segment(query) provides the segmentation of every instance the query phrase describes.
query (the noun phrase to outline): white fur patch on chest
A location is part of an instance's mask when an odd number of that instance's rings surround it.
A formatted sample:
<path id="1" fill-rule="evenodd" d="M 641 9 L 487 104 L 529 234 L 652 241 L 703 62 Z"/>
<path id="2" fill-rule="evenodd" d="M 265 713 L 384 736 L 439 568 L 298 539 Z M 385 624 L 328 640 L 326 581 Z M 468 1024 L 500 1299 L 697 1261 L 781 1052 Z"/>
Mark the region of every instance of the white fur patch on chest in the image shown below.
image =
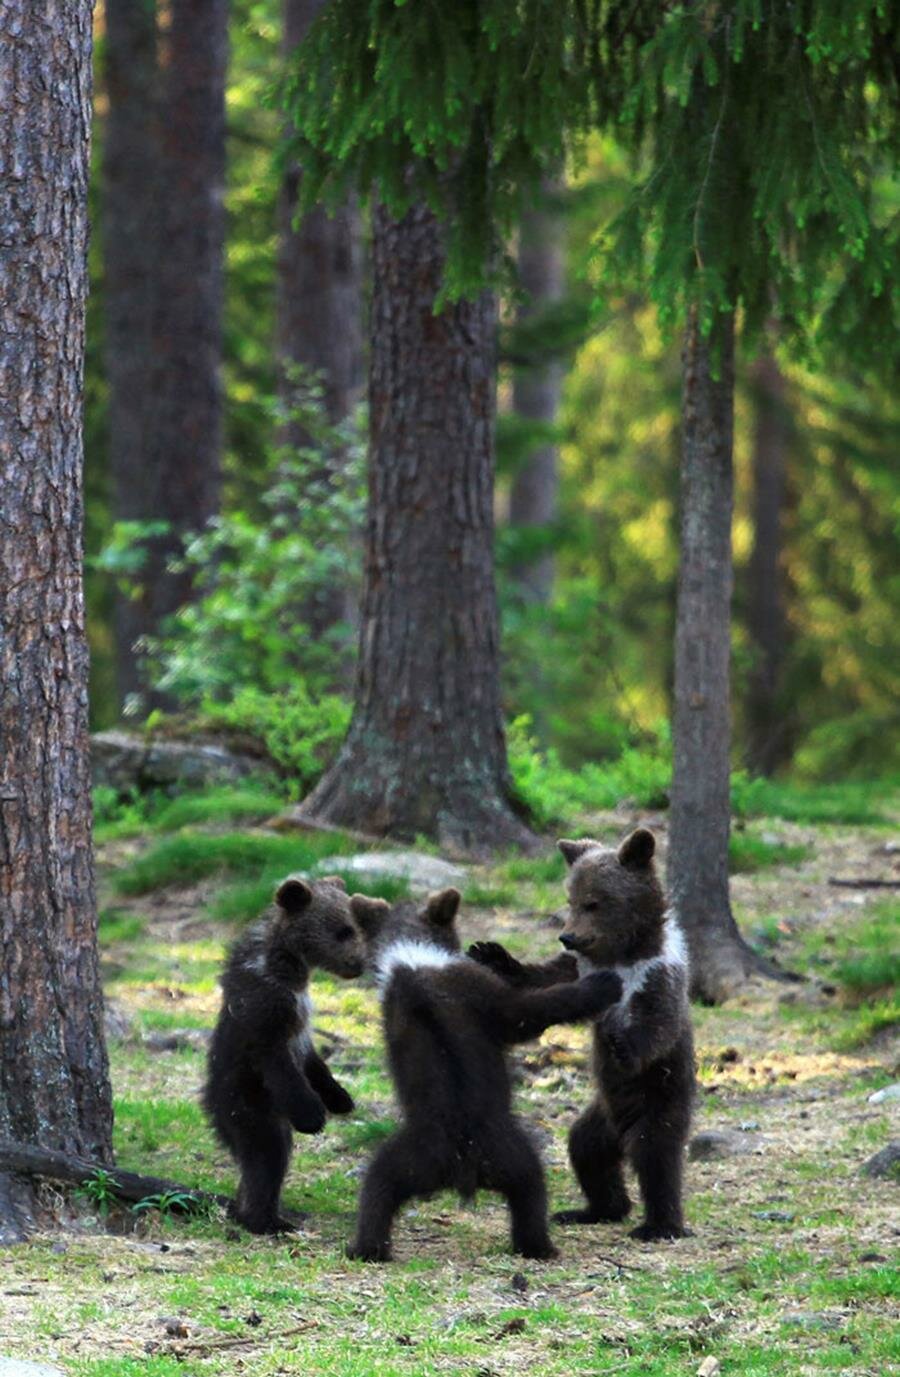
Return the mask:
<path id="1" fill-rule="evenodd" d="M 666 920 L 663 944 L 660 954 L 628 964 L 619 964 L 613 967 L 623 983 L 623 994 L 614 1009 L 621 1019 L 628 1020 L 631 1000 L 644 989 L 651 974 L 665 967 L 686 981 L 688 961 L 685 939 L 674 914 L 670 910 Z"/>
<path id="2" fill-rule="evenodd" d="M 311 1026 L 313 1013 L 313 1005 L 308 991 L 304 989 L 296 993 L 295 997 L 298 1017 L 302 1025 L 300 1029 L 291 1040 L 290 1047 L 291 1052 L 295 1059 L 302 1059 L 312 1048 Z"/>
<path id="3" fill-rule="evenodd" d="M 466 959 L 459 953 L 454 953 L 427 941 L 405 938 L 392 943 L 378 956 L 375 975 L 380 994 L 383 999 L 393 975 L 400 968 L 415 969 L 440 968 Z"/>

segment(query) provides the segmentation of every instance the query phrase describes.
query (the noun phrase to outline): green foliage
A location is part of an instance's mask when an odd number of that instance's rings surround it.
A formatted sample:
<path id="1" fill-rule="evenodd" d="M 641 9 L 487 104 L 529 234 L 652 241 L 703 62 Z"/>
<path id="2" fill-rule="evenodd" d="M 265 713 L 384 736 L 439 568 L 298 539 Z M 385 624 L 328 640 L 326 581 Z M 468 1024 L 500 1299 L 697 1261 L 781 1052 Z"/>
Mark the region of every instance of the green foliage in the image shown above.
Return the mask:
<path id="1" fill-rule="evenodd" d="M 347 853 L 352 847 L 347 840 L 337 835 L 294 836 L 258 833 L 228 833 L 216 835 L 185 831 L 154 843 L 147 851 L 117 873 L 114 881 L 116 890 L 123 895 L 138 895 L 170 885 L 192 885 L 210 876 L 230 874 L 256 879 L 266 871 L 280 877 L 290 872 L 308 870 L 323 856 Z"/>
<path id="2" fill-rule="evenodd" d="M 185 794 L 165 804 L 156 815 L 153 824 L 156 830 L 163 832 L 176 831 L 183 827 L 237 820 L 260 821 L 282 810 L 285 804 L 285 798 L 271 790 L 243 786 L 237 787 L 224 787 L 205 792 Z"/>
<path id="3" fill-rule="evenodd" d="M 624 801 L 643 807 L 665 807 L 671 771 L 671 748 L 666 730 L 661 726 L 654 746 L 643 750 L 633 747 L 626 748 L 618 758 L 607 765 L 587 762 L 578 771 L 565 768 L 553 748 L 542 751 L 530 731 L 531 721 L 525 716 L 515 719 L 507 732 L 510 766 L 516 790 L 531 811 L 537 825 L 544 828 L 581 814 L 614 807 Z"/>
<path id="4" fill-rule="evenodd" d="M 119 1192 L 114 1175 L 102 1168 L 98 1167 L 81 1183 L 80 1192 L 89 1202 L 96 1207 L 101 1216 L 105 1217 L 111 1207 L 119 1201 Z"/>
<path id="5" fill-rule="evenodd" d="M 772 817 L 791 822 L 861 824 L 882 822 L 885 815 L 879 803 L 890 796 L 890 781 L 878 785 L 847 783 L 829 785 L 805 786 L 783 781 L 748 776 L 744 771 L 732 776 L 731 795 L 733 813 L 738 817 Z"/>
<path id="6" fill-rule="evenodd" d="M 586 66 L 573 60 L 573 41 L 581 6 L 562 0 L 463 0 L 451 6 L 399 4 L 394 0 L 331 0 L 312 29 L 284 83 L 279 97 L 299 128 L 291 149 L 304 167 L 304 200 L 310 206 L 323 195 L 336 204 L 353 184 L 366 196 L 374 186 L 389 208 L 398 216 L 416 200 L 426 200 L 446 221 L 450 252 L 448 286 L 451 296 L 475 292 L 499 238 L 517 223 L 523 191 L 562 163 L 566 125 L 577 120 L 586 126 L 590 95 Z"/>
<path id="7" fill-rule="evenodd" d="M 856 921 L 837 930 L 820 933 L 815 927 L 806 935 L 803 951 L 827 974 L 827 978 L 839 984 L 851 1004 L 870 1003 L 869 995 L 896 993 L 900 990 L 900 904 L 893 899 L 875 905 Z"/>
<path id="8" fill-rule="evenodd" d="M 271 452 L 259 497 L 260 511 L 229 509 L 188 540 L 183 556 L 196 590 L 197 598 L 174 614 L 169 631 L 151 652 L 155 687 L 191 707 L 229 699 L 236 691 L 249 688 L 269 693 L 284 693 L 302 681 L 311 692 L 321 693 L 345 667 L 352 640 L 349 627 L 340 623 L 314 636 L 308 627 L 318 599 L 355 590 L 359 577 L 359 543 L 356 538 L 364 510 L 363 448 L 356 420 L 334 427 L 324 413 L 321 385 L 298 374 L 290 420 L 310 437 L 300 449 L 283 446 Z"/>
<path id="9" fill-rule="evenodd" d="M 280 692 L 269 692 L 251 685 L 240 688 L 228 702 L 204 701 L 199 721 L 210 730 L 221 730 L 254 740 L 291 783 L 293 791 L 303 794 L 313 785 L 345 736 L 351 714 L 350 704 L 339 695 L 325 693 L 317 697 L 312 694 L 303 680 L 299 679 Z"/>

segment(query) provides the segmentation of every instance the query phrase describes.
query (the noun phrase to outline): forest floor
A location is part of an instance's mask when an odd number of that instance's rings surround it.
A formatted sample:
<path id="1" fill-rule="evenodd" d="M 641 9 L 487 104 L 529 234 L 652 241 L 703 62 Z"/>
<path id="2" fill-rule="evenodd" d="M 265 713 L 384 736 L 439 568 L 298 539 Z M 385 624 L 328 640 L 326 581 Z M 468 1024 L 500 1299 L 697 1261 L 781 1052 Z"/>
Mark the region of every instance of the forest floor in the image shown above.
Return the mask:
<path id="1" fill-rule="evenodd" d="M 872 1092 L 900 1078 L 896 996 L 898 905 L 888 890 L 836 888 L 830 878 L 899 878 L 891 824 L 814 826 L 763 819 L 747 828 L 756 870 L 733 877 L 735 911 L 750 940 L 808 978 L 801 984 L 754 983 L 723 1007 L 695 1009 L 700 1085 L 695 1132 L 729 1132 L 729 1155 L 687 1164 L 687 1208 L 694 1236 L 674 1244 L 642 1245 L 627 1239 L 627 1224 L 571 1230 L 554 1227 L 560 1258 L 540 1265 L 509 1254 L 505 1210 L 493 1195 L 464 1207 L 447 1195 L 406 1208 L 397 1222 L 394 1264 L 379 1267 L 345 1260 L 359 1182 L 370 1151 L 395 1123 L 374 992 L 370 985 L 315 976 L 316 1035 L 358 1108 L 315 1138 L 297 1138 L 285 1203 L 309 1216 L 295 1236 L 252 1238 L 221 1217 L 180 1220 L 152 1207 L 130 1213 L 84 1192 L 64 1196 L 45 1186 L 48 1229 L 0 1262 L 0 1354 L 50 1361 L 77 1377 L 311 1373 L 344 1377 L 505 1376 L 512 1373 L 661 1375 L 884 1374 L 899 1358 L 898 1183 L 861 1173 L 865 1160 L 900 1133 L 900 1100 L 871 1103 Z M 100 852 L 103 963 L 107 993 L 122 1020 L 111 1043 L 118 1162 L 124 1167 L 232 1193 L 233 1167 L 206 1127 L 199 1105 L 205 1032 L 215 1020 L 222 949 L 271 869 L 308 866 L 310 844 L 211 808 L 179 829 L 108 828 Z M 534 1127 L 546 1159 L 553 1208 L 578 1198 L 566 1159 L 566 1130 L 590 1095 L 586 1033 L 557 1028 L 515 1055 L 518 1109 Z M 516 953 L 544 957 L 555 949 L 562 870 L 548 839 L 546 858 L 474 868 L 464 886 L 463 937 L 501 936 Z M 608 813 L 584 828 L 612 840 L 637 819 Z"/>

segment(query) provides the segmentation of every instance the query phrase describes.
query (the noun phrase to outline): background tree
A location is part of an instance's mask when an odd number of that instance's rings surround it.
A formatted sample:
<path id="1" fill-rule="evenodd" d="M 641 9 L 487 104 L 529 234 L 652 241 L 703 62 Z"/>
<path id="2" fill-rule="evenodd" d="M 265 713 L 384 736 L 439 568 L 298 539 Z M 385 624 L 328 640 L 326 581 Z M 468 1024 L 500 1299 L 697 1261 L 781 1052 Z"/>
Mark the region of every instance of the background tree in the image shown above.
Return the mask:
<path id="1" fill-rule="evenodd" d="M 165 618 L 192 596 L 190 576 L 167 569 L 170 559 L 180 551 L 183 534 L 200 529 L 219 507 L 221 479 L 222 411 L 221 381 L 223 284 L 225 140 L 225 79 L 227 60 L 227 0 L 173 0 L 161 39 L 159 176 L 162 195 L 155 266 L 152 336 L 153 366 L 149 380 L 148 441 L 145 460 L 152 474 L 149 519 L 166 523 L 167 532 L 153 539 L 142 581 L 148 627 L 155 633 Z"/>
<path id="2" fill-rule="evenodd" d="M 520 460 L 513 475 L 509 495 L 509 524 L 546 540 L 558 514 L 559 464 L 558 446 L 553 433 L 558 421 L 564 371 L 563 361 L 558 355 L 524 362 L 514 372 L 512 406 L 516 418 L 533 426 L 533 436 L 527 454 Z M 559 181 L 546 179 L 532 205 L 523 212 L 519 229 L 517 267 L 522 298 L 517 311 L 519 325 L 532 326 L 562 301 L 565 289 L 565 222 L 559 203 Z M 546 604 L 552 593 L 555 563 L 550 548 L 544 548 L 536 557 L 519 561 L 513 571 L 519 589 L 526 600 Z"/>
<path id="3" fill-rule="evenodd" d="M 444 275 L 442 234 L 433 212 L 420 204 L 396 221 L 383 206 L 374 211 L 370 408 L 369 501 L 359 661 L 352 723 L 338 759 L 303 805 L 303 812 L 332 823 L 410 838 L 422 833 L 464 849 L 528 841 L 529 833 L 512 811 L 499 687 L 499 642 L 493 570 L 493 434 L 495 391 L 496 307 L 491 292 L 434 312 Z"/>
<path id="4" fill-rule="evenodd" d="M 112 1112 L 103 1030 L 92 864 L 87 719 L 87 662 L 81 578 L 82 492 L 81 402 L 86 261 L 92 4 L 81 0 L 0 0 L 0 87 L 9 94 L 0 142 L 0 225 L 5 248 L 0 260 L 0 518 L 4 535 L 0 543 L 0 735 L 0 949 L 4 974 L 0 998 L 0 1135 L 110 1161 Z M 8 1180 L 0 1181 L 0 1227 L 8 1240 L 23 1227 Z"/>
<path id="5" fill-rule="evenodd" d="M 287 160 L 279 196 L 279 233 L 277 301 L 279 376 L 283 406 L 288 418 L 282 432 L 282 441 L 295 449 L 310 444 L 311 438 L 292 409 L 294 401 L 294 377 L 298 367 L 320 376 L 326 415 L 334 425 L 346 419 L 361 399 L 364 379 L 362 329 L 362 251 L 360 213 L 352 195 L 331 214 L 321 205 L 311 207 L 298 219 L 298 189 L 303 172 L 297 160 Z M 316 638 L 352 614 L 344 590 L 338 580 L 322 585 L 298 615 Z M 285 0 L 283 44 L 288 63 L 321 8 L 324 0 Z M 320 477 L 328 484 L 340 484 L 340 472 L 325 471 Z"/>
<path id="6" fill-rule="evenodd" d="M 152 336 L 156 281 L 161 249 L 160 235 L 165 194 L 157 175 L 158 150 L 157 103 L 157 0 L 105 0 L 104 78 L 108 105 L 104 134 L 102 214 L 106 348 L 105 364 L 108 387 L 108 439 L 112 514 L 115 521 L 147 523 L 156 517 L 156 485 L 150 457 L 150 379 L 153 369 Z M 149 596 L 132 599 L 119 590 L 115 600 L 116 687 L 120 706 L 143 686 L 135 643 L 155 630 L 150 614 Z M 165 251 L 178 252 L 170 243 Z"/>
<path id="7" fill-rule="evenodd" d="M 769 776 L 789 760 L 791 752 L 792 717 L 783 693 L 788 631 L 785 601 L 784 542 L 784 514 L 787 498 L 790 427 L 784 378 L 773 352 L 765 351 L 754 361 L 750 371 L 753 411 L 752 454 L 752 499 L 753 545 L 746 578 L 747 600 L 746 616 L 752 656 L 747 692 L 747 759 L 751 771 Z"/>

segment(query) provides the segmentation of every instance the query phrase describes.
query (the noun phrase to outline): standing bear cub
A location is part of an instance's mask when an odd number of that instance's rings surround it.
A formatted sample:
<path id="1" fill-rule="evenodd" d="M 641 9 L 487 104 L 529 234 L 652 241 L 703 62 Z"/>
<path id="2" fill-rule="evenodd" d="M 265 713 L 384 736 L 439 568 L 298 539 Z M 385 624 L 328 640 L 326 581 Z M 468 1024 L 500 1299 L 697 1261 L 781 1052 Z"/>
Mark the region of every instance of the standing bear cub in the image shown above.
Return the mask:
<path id="1" fill-rule="evenodd" d="M 612 972 L 596 972 L 582 980 L 548 989 L 518 990 L 462 954 L 454 923 L 461 896 L 452 888 L 431 896 L 423 910 L 400 904 L 387 919 L 365 899 L 352 899 L 355 916 L 365 934 L 380 991 L 389 1064 L 402 1112 L 403 1126 L 379 1148 L 367 1171 L 361 1193 L 356 1234 L 349 1256 L 376 1262 L 390 1259 L 392 1221 L 405 1200 L 452 1188 L 468 1199 L 481 1187 L 504 1195 L 510 1212 L 513 1250 L 533 1259 L 556 1256 L 548 1232 L 544 1175 L 540 1158 L 522 1124 L 512 1113 L 510 1080 L 504 1053 L 508 1045 L 537 1038 L 551 1024 L 581 1021 L 596 1016 L 621 996 L 621 979 Z"/>
<path id="2" fill-rule="evenodd" d="M 275 915 L 253 926 L 232 946 L 222 978 L 223 1001 L 210 1046 L 203 1105 L 218 1135 L 238 1163 L 240 1179 L 235 1218 L 253 1233 L 267 1234 L 292 1228 L 279 1214 L 280 1194 L 291 1151 L 292 1131 L 314 1134 L 323 1128 L 327 1112 L 349 1114 L 355 1106 L 349 1093 L 336 1081 L 313 1046 L 310 1029 L 312 1008 L 307 989 L 311 967 L 320 967 L 346 979 L 362 974 L 365 949 L 341 878 L 331 877 L 313 882 L 291 877 L 278 886 Z M 369 900 L 375 911 L 389 906 L 381 900 Z"/>
<path id="3" fill-rule="evenodd" d="M 568 866 L 569 916 L 559 939 L 568 952 L 576 954 L 579 969 L 612 968 L 622 978 L 622 997 L 598 1018 L 594 1026 L 595 1101 L 571 1128 L 569 1154 L 587 1206 L 556 1215 L 561 1223 L 588 1224 L 625 1219 L 631 1207 L 621 1168 L 626 1157 L 637 1173 L 646 1219 L 630 1236 L 644 1241 L 682 1237 L 685 1233 L 682 1205 L 683 1160 L 695 1090 L 694 1053 L 688 1001 L 688 971 L 685 944 L 675 916 L 667 907 L 653 862 L 655 838 L 647 829 L 637 829 L 614 852 L 593 840 L 558 842 Z M 560 958 L 543 966 L 522 966 L 497 943 L 479 943 L 468 954 L 514 984 L 574 978 L 575 970 L 561 974 Z"/>

